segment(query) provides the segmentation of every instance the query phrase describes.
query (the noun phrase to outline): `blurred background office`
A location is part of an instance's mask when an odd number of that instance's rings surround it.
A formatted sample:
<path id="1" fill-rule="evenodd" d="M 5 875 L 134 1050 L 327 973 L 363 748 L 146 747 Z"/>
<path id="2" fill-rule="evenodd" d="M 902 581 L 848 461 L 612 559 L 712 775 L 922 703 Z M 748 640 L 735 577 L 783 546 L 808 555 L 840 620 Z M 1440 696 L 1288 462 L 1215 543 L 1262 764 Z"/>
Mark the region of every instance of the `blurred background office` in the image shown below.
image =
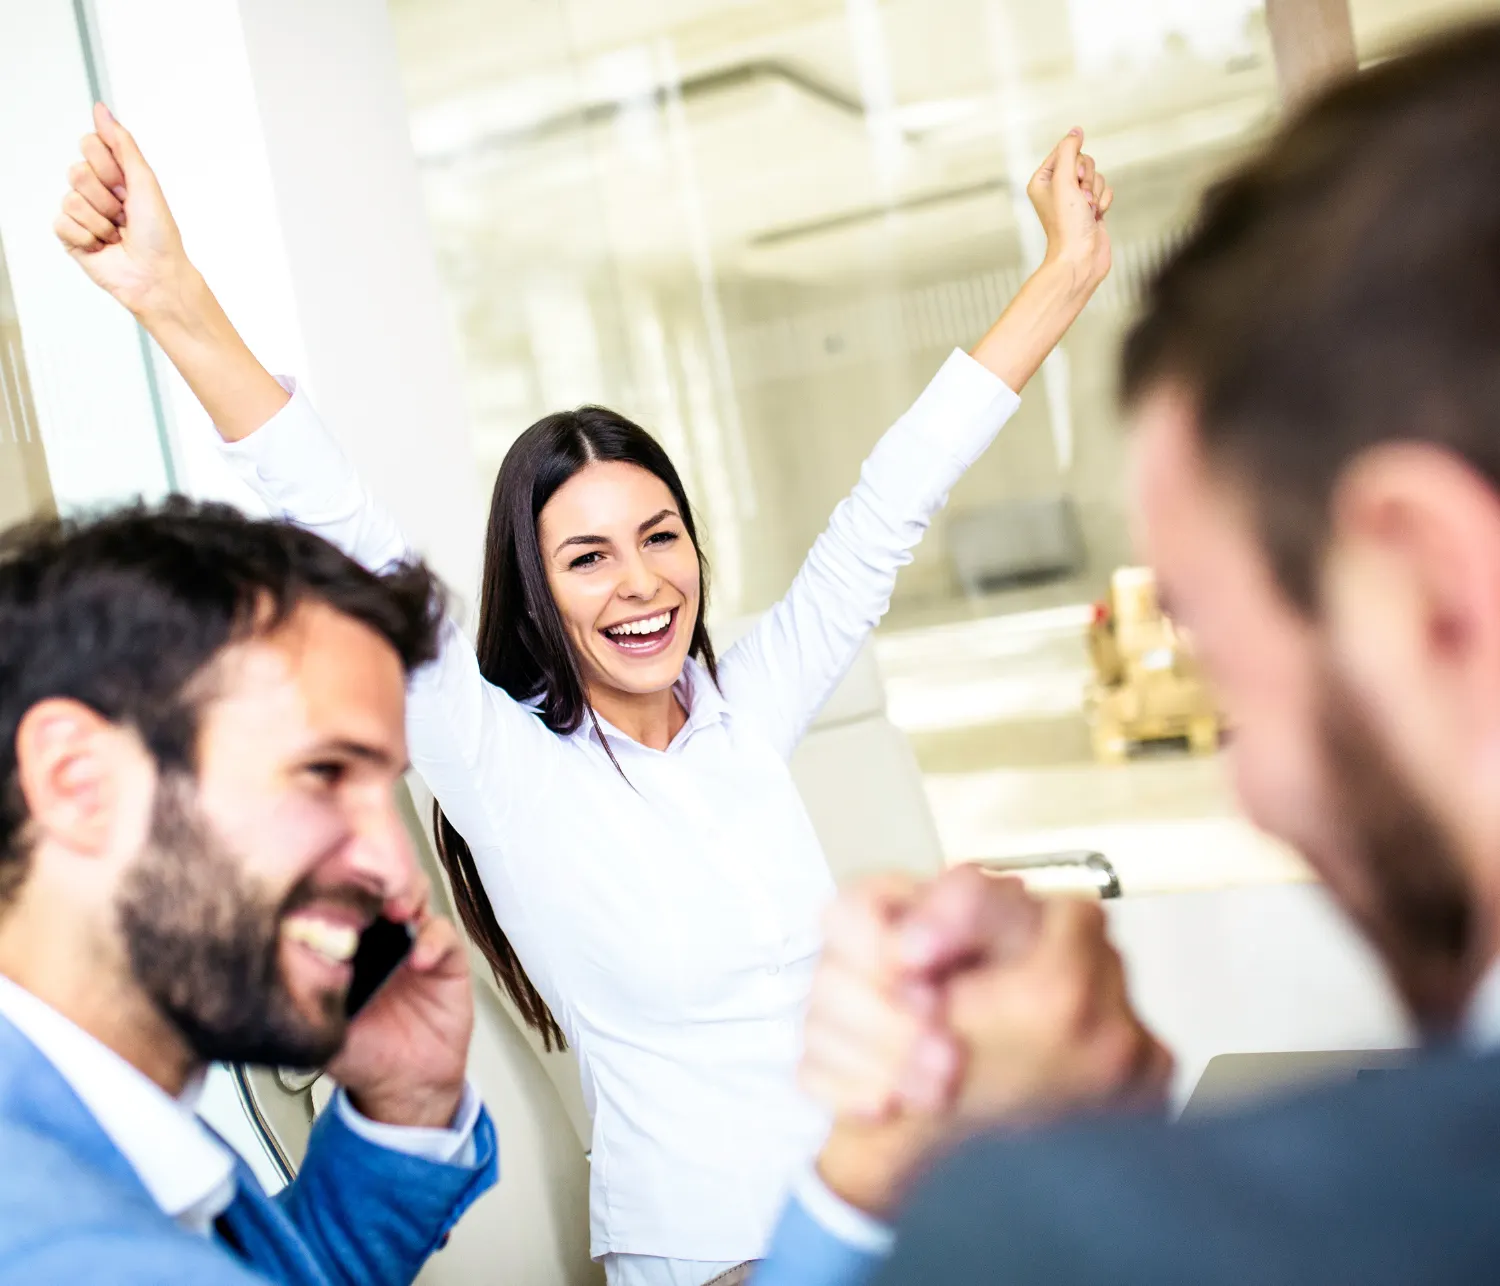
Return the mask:
<path id="1" fill-rule="evenodd" d="M 1297 877 L 1296 865 L 1235 824 L 1220 760 L 1169 752 L 1135 755 L 1123 769 L 1095 762 L 1082 700 L 1091 675 L 1085 628 L 1115 569 L 1132 561 L 1124 505 L 1124 436 L 1114 396 L 1115 351 L 1142 280 L 1179 233 L 1206 183 L 1275 122 L 1284 95 L 1432 27 L 1498 7 L 1483 0 L 1271 0 L 1185 0 L 391 0 L 316 4 L 326 29 L 378 19 L 390 41 L 448 325 L 460 345 L 462 412 L 470 450 L 447 463 L 473 473 L 471 499 L 483 497 L 507 448 L 525 426 L 551 409 L 593 400 L 623 410 L 660 434 L 701 509 L 715 575 L 715 614 L 728 621 L 762 611 L 781 593 L 880 430 L 905 407 L 951 347 L 974 341 L 1041 255 L 1023 187 L 1056 136 L 1078 122 L 1116 189 L 1114 275 L 1028 394 L 1020 415 L 961 484 L 901 580 L 877 649 L 890 716 L 911 738 L 945 852 L 951 859 L 1106 843 L 1139 888 Z M 0 520 L 55 503 L 10 281 L 0 261 Z M 6 23 L 38 25 L 41 9 L 93 28 L 90 76 L 131 106 L 129 68 L 112 78 L 103 51 L 170 31 L 189 58 L 194 34 L 166 2 L 9 4 Z M 71 488 L 87 501 L 139 475 L 95 454 L 108 421 L 81 428 L 54 428 Z M 156 411 L 147 489 L 195 472 L 169 407 Z M 388 176 L 372 172 L 347 217 L 382 220 Z M 338 94 L 341 78 L 291 45 L 279 52 L 287 76 L 304 71 Z M 30 113 L 14 87 L 7 132 Z M 160 403 L 159 371 L 145 370 L 147 400 Z"/>
<path id="2" fill-rule="evenodd" d="M 88 284 L 52 241 L 51 220 L 93 97 L 105 96 L 152 156 L 195 258 L 263 361 L 304 380 L 367 479 L 464 602 L 473 602 L 487 494 L 506 448 L 531 421 L 560 406 L 601 401 L 653 429 L 685 474 L 714 565 L 715 614 L 726 637 L 777 598 L 881 431 L 909 404 L 951 347 L 976 340 L 1042 252 L 1023 186 L 1043 154 L 1075 123 L 1113 185 L 1115 269 L 991 451 L 965 477 L 899 585 L 889 619 L 793 765 L 836 872 L 1081 850 L 1105 853 L 1123 894 L 1110 908 L 1143 1012 L 1179 1051 L 1183 1094 L 1219 1052 L 1384 1048 L 1410 1037 L 1381 975 L 1301 865 L 1236 817 L 1222 753 L 1099 711 L 1099 601 L 1126 623 L 1115 572 L 1133 562 L 1125 509 L 1125 432 L 1113 393 L 1118 343 L 1145 277 L 1182 230 L 1206 184 L 1274 126 L 1286 102 L 1430 29 L 1500 8 L 1500 0 L 97 0 L 0 0 L 0 524 L 180 489 L 255 505 L 220 465 L 199 407 L 129 320 Z M 587 1126 L 568 1064 L 531 1058 L 489 995 L 477 1057 L 508 1148 L 507 1180 L 484 1216 L 517 1281 L 586 1281 L 582 1219 Z M 1192 688 L 1173 638 L 1136 618 L 1136 678 Z M 238 1138 L 233 1098 L 209 1102 L 216 1125 Z M 1101 725 L 1131 745 L 1101 746 Z"/>
<path id="3" fill-rule="evenodd" d="M 108 94 L 157 160 L 193 249 L 264 357 L 305 377 L 366 454 L 365 469 L 462 597 L 473 593 L 484 499 L 505 450 L 526 425 L 553 408 L 591 401 L 617 407 L 660 434 L 700 507 L 715 575 L 715 612 L 728 632 L 778 597 L 882 428 L 906 406 L 950 348 L 978 337 L 1042 252 L 1023 186 L 1039 157 L 1076 123 L 1115 187 L 1115 273 L 1029 391 L 1020 414 L 962 482 L 901 581 L 861 689 L 842 716 L 877 713 L 901 730 L 921 775 L 900 851 L 928 847 L 948 861 L 1077 849 L 1106 851 L 1130 894 L 1286 885 L 1305 878 L 1301 865 L 1236 819 L 1222 756 L 1144 739 L 1121 763 L 1102 763 L 1085 695 L 1097 676 L 1088 627 L 1116 569 L 1132 561 L 1124 501 L 1125 434 L 1113 393 L 1117 346 L 1144 277 L 1180 233 L 1206 183 L 1274 125 L 1283 102 L 1423 31 L 1499 7 L 1500 0 L 468 0 L 211 0 L 0 0 L 0 238 L 0 427 L 0 520 L 178 486 L 248 502 L 219 471 L 185 390 L 127 324 L 102 309 L 47 238 L 56 181 L 94 93 Z M 885 785 L 830 739 L 808 802 L 832 828 Z M 860 831 L 833 848 L 871 848 Z"/>
<path id="4" fill-rule="evenodd" d="M 1143 278 L 1179 233 L 1205 183 L 1274 124 L 1282 102 L 1271 18 L 1280 26 L 1283 82 L 1315 79 L 1322 67 L 1373 59 L 1417 31 L 1496 5 L 1393 0 L 1265 4 L 1257 0 L 480 0 L 393 0 L 390 7 L 417 160 L 448 302 L 462 344 L 473 453 L 485 487 L 520 429 L 554 407 L 600 400 L 650 425 L 666 443 L 705 514 L 719 614 L 740 617 L 777 599 L 882 427 L 902 411 L 952 346 L 972 344 L 1040 256 L 1039 230 L 1025 200 L 1025 180 L 1055 139 L 1076 123 L 1116 189 L 1114 275 L 1036 382 L 1002 440 L 966 475 L 900 582 L 877 648 L 892 717 L 913 740 L 946 853 L 969 858 L 1050 848 L 1107 847 L 1138 888 L 1296 877 L 1294 864 L 1235 824 L 1220 761 L 1174 753 L 1137 755 L 1124 770 L 1095 763 L 1081 700 L 1091 674 L 1084 629 L 1113 569 L 1132 560 L 1124 506 L 1124 437 L 1113 393 L 1117 344 Z"/>

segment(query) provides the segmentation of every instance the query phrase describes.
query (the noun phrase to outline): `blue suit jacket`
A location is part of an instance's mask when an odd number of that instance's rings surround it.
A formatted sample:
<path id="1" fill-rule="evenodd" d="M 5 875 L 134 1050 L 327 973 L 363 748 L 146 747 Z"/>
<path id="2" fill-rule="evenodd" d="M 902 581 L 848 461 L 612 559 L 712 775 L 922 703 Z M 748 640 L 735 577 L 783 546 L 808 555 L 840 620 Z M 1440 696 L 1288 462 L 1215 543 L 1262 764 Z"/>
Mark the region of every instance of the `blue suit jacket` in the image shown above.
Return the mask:
<path id="1" fill-rule="evenodd" d="M 973 1138 L 935 1166 L 918 1187 L 898 1224 L 895 1252 L 883 1263 L 836 1242 L 795 1205 L 788 1210 L 755 1286 L 909 1286 L 977 1282 L 1006 1286 L 1481 1286 L 1500 1281 L 1500 1058 L 1448 1054 L 1373 1079 L 1214 1119 L 1176 1126 L 1144 1121 L 1099 1122 L 1016 1136 Z"/>
<path id="2" fill-rule="evenodd" d="M 6 1020 L 0 1017 L 0 1286 L 159 1286 L 167 1282 L 217 1286 L 407 1286 L 473 1200 L 496 1181 L 496 1142 L 492 1124 L 483 1112 L 476 1127 L 477 1164 L 471 1168 L 437 1164 L 372 1145 L 348 1129 L 333 1112 L 325 1113 L 315 1129 L 304 1165 L 295 1183 L 275 1199 L 267 1197 L 242 1164 L 237 1225 L 249 1264 L 214 1241 L 184 1230 L 161 1212 L 130 1166 L 50 1062 Z"/>

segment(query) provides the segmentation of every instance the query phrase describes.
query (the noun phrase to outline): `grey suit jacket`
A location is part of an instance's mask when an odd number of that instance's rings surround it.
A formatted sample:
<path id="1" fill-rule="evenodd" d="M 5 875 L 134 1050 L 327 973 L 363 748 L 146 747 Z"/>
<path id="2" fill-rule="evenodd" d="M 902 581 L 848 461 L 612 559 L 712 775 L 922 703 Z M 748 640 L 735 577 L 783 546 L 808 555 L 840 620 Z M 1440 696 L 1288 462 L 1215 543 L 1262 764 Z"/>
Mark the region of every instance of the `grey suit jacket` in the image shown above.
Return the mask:
<path id="1" fill-rule="evenodd" d="M 1239 1114 L 1180 1126 L 1144 1121 L 1100 1122 L 1022 1136 L 974 1138 L 935 1166 L 920 1185 L 899 1224 L 897 1248 L 876 1279 L 880 1286 L 1270 1286 L 1459 1286 L 1500 1283 L 1500 1057 L 1430 1056 L 1411 1068 Z"/>

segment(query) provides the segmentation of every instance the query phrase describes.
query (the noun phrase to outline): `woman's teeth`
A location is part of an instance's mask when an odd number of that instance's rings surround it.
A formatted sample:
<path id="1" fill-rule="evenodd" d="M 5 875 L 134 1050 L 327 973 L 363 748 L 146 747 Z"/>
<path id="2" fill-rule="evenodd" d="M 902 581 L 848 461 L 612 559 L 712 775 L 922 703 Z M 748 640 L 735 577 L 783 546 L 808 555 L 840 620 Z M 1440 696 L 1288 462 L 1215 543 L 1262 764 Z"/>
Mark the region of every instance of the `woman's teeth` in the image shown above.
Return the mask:
<path id="1" fill-rule="evenodd" d="M 671 623 L 672 615 L 669 611 L 656 616 L 607 628 L 604 632 L 612 638 L 618 638 L 637 635 L 646 635 L 658 633 L 667 628 Z"/>
<path id="2" fill-rule="evenodd" d="M 311 916 L 287 919 L 283 925 L 283 934 L 289 940 L 306 946 L 336 964 L 346 963 L 356 954 L 360 933 L 351 926 L 334 924 Z"/>

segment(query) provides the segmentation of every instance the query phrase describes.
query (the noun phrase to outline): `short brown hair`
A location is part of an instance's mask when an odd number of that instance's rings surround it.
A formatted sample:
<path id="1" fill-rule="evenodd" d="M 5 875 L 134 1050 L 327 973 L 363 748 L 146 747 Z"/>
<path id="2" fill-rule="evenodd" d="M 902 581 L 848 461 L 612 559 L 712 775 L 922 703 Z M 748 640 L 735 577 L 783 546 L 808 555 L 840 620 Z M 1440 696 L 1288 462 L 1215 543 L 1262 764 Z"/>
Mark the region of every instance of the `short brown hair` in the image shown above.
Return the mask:
<path id="1" fill-rule="evenodd" d="M 322 603 L 368 627 L 392 645 L 408 673 L 436 656 L 443 603 L 441 585 L 419 561 L 406 562 L 373 574 L 315 534 L 285 522 L 251 519 L 226 506 L 174 497 L 153 508 L 139 504 L 89 519 L 39 519 L 0 533 L 0 909 L 13 896 L 25 877 L 27 812 L 17 777 L 16 734 L 25 712 L 44 699 L 61 696 L 79 701 L 114 723 L 136 729 L 162 769 L 195 771 L 199 707 L 192 682 L 231 643 L 274 629 L 304 602 Z"/>
<path id="2" fill-rule="evenodd" d="M 1162 384 L 1179 384 L 1194 400 L 1200 438 L 1210 461 L 1248 489 L 1272 564 L 1283 589 L 1304 610 L 1314 610 L 1333 487 L 1350 460 L 1380 443 L 1402 440 L 1435 442 L 1458 455 L 1500 490 L 1500 24 L 1489 23 L 1454 32 L 1341 82 L 1292 117 L 1257 155 L 1207 194 L 1195 230 L 1159 271 L 1148 290 L 1144 313 L 1125 343 L 1122 390 L 1128 404 Z"/>

